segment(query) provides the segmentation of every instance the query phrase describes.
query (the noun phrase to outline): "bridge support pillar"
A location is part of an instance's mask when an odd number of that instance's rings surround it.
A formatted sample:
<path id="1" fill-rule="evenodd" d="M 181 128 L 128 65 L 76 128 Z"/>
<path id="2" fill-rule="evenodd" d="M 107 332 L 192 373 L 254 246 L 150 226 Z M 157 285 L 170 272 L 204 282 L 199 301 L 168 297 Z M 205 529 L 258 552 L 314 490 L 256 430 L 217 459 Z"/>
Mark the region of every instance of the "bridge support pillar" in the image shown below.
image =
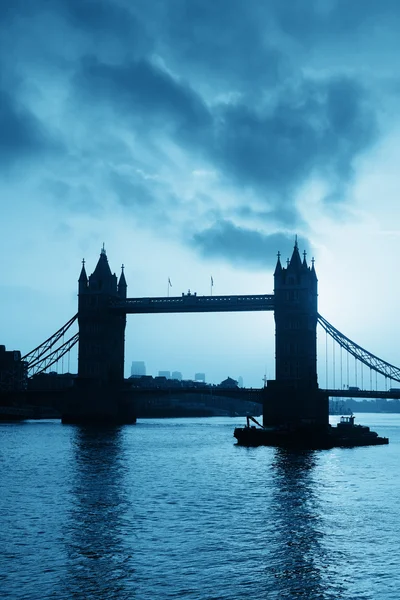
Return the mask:
<path id="1" fill-rule="evenodd" d="M 296 427 L 305 425 L 326 426 L 329 424 L 329 400 L 328 396 L 325 392 L 314 386 L 300 385 L 294 386 L 274 380 L 269 380 L 265 392 L 265 396 L 263 404 L 263 422 L 264 426 L 283 426 Z"/>
<path id="2" fill-rule="evenodd" d="M 136 408 L 128 389 L 124 389 L 123 385 L 117 386 L 112 383 L 99 385 L 96 381 L 78 381 L 76 386 L 72 389 L 65 400 L 62 412 L 62 423 L 67 424 L 100 424 L 104 425 L 127 424 L 131 424 L 136 422 Z"/>

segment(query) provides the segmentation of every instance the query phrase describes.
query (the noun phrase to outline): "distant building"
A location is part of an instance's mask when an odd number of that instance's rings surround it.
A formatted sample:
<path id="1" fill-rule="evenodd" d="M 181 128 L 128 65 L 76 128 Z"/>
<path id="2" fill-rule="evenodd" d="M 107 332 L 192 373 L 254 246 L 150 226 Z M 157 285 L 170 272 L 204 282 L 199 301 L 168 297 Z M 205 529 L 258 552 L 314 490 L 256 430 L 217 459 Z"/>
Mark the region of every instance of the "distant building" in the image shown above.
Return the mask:
<path id="1" fill-rule="evenodd" d="M 150 375 L 145 375 L 141 376 L 131 376 L 129 379 L 132 386 L 133 387 L 154 387 L 154 378 Z"/>
<path id="2" fill-rule="evenodd" d="M 242 388 L 243 386 L 243 378 L 244 377 L 240 376 L 238 378 L 238 386 Z"/>
<path id="3" fill-rule="evenodd" d="M 63 374 L 59 374 L 52 371 L 48 373 L 42 373 L 34 375 L 32 377 L 28 382 L 28 390 L 58 390 L 72 387 L 77 376 L 74 374 L 67 373 Z"/>
<path id="4" fill-rule="evenodd" d="M 165 377 L 166 379 L 170 379 L 171 377 L 170 371 L 159 371 L 158 373 L 158 377 Z"/>
<path id="5" fill-rule="evenodd" d="M 0 391 L 14 391 L 26 389 L 27 385 L 27 371 L 28 363 L 21 360 L 21 351 L 6 351 L 5 345 L 0 345 Z"/>
<path id="6" fill-rule="evenodd" d="M 173 371 L 171 374 L 171 378 L 175 380 L 182 381 L 182 373 L 178 371 Z"/>
<path id="7" fill-rule="evenodd" d="M 195 381 L 200 381 L 205 382 L 205 373 L 201 373 L 199 372 L 200 373 L 195 373 Z"/>
<path id="8" fill-rule="evenodd" d="M 146 367 L 144 362 L 142 361 L 133 361 L 131 367 L 131 377 L 140 377 L 146 375 Z"/>
<path id="9" fill-rule="evenodd" d="M 235 380 L 229 377 L 225 380 L 223 380 L 219 385 L 218 383 L 218 387 L 225 388 L 230 388 L 230 389 L 239 387 L 238 386 L 238 382 Z"/>

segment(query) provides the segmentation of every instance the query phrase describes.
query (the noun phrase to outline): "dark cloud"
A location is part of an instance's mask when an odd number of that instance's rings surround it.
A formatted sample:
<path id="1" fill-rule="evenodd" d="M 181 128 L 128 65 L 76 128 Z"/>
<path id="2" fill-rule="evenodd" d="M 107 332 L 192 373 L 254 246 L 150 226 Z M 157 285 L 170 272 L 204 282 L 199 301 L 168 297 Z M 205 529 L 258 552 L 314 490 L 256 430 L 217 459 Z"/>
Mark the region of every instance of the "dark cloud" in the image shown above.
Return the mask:
<path id="1" fill-rule="evenodd" d="M 261 210 L 257 208 L 254 208 L 248 204 L 240 206 L 235 212 L 235 215 L 245 222 L 257 222 L 261 225 L 278 225 L 284 224 L 289 229 L 295 230 L 299 225 L 302 228 L 306 227 L 306 224 L 295 206 L 290 206 L 290 202 L 286 202 L 286 207 L 281 205 L 277 207 L 271 206 L 270 210 Z"/>
<path id="2" fill-rule="evenodd" d="M 115 35 L 120 34 L 128 34 L 132 36 L 138 35 L 139 29 L 137 22 L 132 13 L 115 0 L 52 0 L 52 9 L 57 9 L 65 14 L 73 26 L 89 31 L 97 31 L 103 34 L 106 32 L 113 32 Z"/>
<path id="3" fill-rule="evenodd" d="M 202 0 L 175 0 L 169 3 L 159 2 L 156 19 L 157 34 L 161 36 L 163 50 L 170 61 L 189 76 L 194 74 L 205 90 L 210 87 L 217 92 L 240 92 L 246 95 L 267 85 L 273 85 L 280 81 L 288 69 L 287 58 L 270 35 L 272 24 L 272 12 L 262 7 L 265 3 L 236 0 L 209 2 Z"/>
<path id="4" fill-rule="evenodd" d="M 0 90 L 0 165 L 5 166 L 9 166 L 27 158 L 38 158 L 47 152 L 56 150 L 56 146 L 51 139 L 42 123 L 28 110 L 18 103 L 13 97 L 3 90 Z"/>
<path id="5" fill-rule="evenodd" d="M 365 89 L 354 80 L 347 77 L 335 77 L 327 82 L 326 91 L 326 128 L 322 139 L 321 152 L 322 158 L 332 157 L 330 161 L 325 164 L 332 169 L 335 175 L 339 178 L 346 180 L 352 175 L 352 168 L 354 159 L 375 141 L 378 133 L 376 113 L 373 109 Z"/>
<path id="6" fill-rule="evenodd" d="M 400 5 L 397 0 L 383 0 L 378 2 L 374 0 L 337 0 L 321 2 L 317 0 L 311 0 L 307 2 L 293 2 L 293 0 L 270 0 L 269 7 L 280 30 L 303 44 L 330 42 L 334 39 L 337 43 L 339 37 L 341 41 L 346 37 L 350 37 L 354 40 L 357 34 L 363 31 L 373 31 L 381 28 L 386 29 L 393 25 L 393 18 L 396 22 L 400 17 Z"/>
<path id="7" fill-rule="evenodd" d="M 0 7 L 0 21 L 12 21 L 18 19 L 30 19 L 34 17 L 52 14 L 59 16 L 73 27 L 84 31 L 89 34 L 98 33 L 102 35 L 134 36 L 138 38 L 142 38 L 143 27 L 139 27 L 135 16 L 117 0 L 1 0 Z"/>
<path id="8" fill-rule="evenodd" d="M 215 2 L 196 0 L 5 0 L 0 3 L 0 23 L 6 36 L 1 45 L 7 82 L 0 96 L 0 157 L 5 164 L 39 157 L 51 147 L 49 132 L 58 130 L 67 148 L 72 185 L 59 199 L 69 206 L 78 200 L 89 212 L 97 187 L 106 182 L 106 196 L 113 195 L 129 212 L 146 211 L 149 228 L 170 210 L 170 222 L 187 224 L 194 213 L 197 227 L 213 214 L 221 217 L 219 225 L 197 234 L 192 243 L 201 252 L 256 263 L 273 237 L 250 229 L 256 221 L 262 226 L 284 230 L 306 229 L 297 198 L 311 180 L 322 180 L 328 207 L 344 199 L 358 159 L 377 140 L 379 106 L 374 103 L 374 82 L 362 78 L 354 48 L 362 36 L 371 32 L 374 21 L 389 32 L 391 14 L 395 24 L 400 14 L 400 4 L 391 0 L 312 0 L 305 2 L 290 0 L 219 0 Z M 195 198 L 198 191 L 190 178 L 190 170 L 215 171 L 215 179 L 208 187 L 204 179 L 198 188 L 213 199 L 206 204 L 193 200 L 189 218 L 188 205 L 179 195 Z M 124 175 L 140 171 L 153 174 L 162 171 L 165 190 L 149 178 Z M 46 125 L 38 120 L 47 102 L 49 110 Z M 246 230 L 233 225 L 230 220 L 240 218 Z M 54 173 L 54 180 L 67 180 L 65 173 Z M 346 40 L 346 49 L 335 42 Z M 233 191 L 227 202 L 227 190 Z"/>
<path id="9" fill-rule="evenodd" d="M 37 6 L 35 2 L 31 2 L 23 0 L 1 0 L 0 5 L 0 24 L 7 24 L 11 21 L 20 16 L 26 16 L 29 18 L 37 12 Z"/>
<path id="10" fill-rule="evenodd" d="M 110 171 L 110 183 L 122 206 L 135 209 L 140 210 L 140 213 L 154 209 L 156 201 L 149 188 L 142 182 L 138 182 L 126 175 L 121 174 L 115 171 Z"/>
<path id="11" fill-rule="evenodd" d="M 231 221 L 220 221 L 211 227 L 194 235 L 192 241 L 193 246 L 206 258 L 217 258 L 227 260 L 235 265 L 250 268 L 271 267 L 276 264 L 276 257 L 278 250 L 290 248 L 293 244 L 293 235 L 282 233 L 266 234 L 260 231 L 251 230 L 236 226 Z"/>
<path id="12" fill-rule="evenodd" d="M 375 140 L 377 129 L 375 116 L 368 104 L 366 90 L 354 80 L 343 76 L 320 81 L 304 80 L 300 86 L 282 93 L 272 110 L 258 111 L 241 104 L 224 107 L 218 127 L 215 158 L 239 183 L 267 188 L 279 194 L 278 203 L 293 202 L 295 189 L 311 175 L 324 173 L 334 179 L 349 180 L 354 159 Z"/>
<path id="13" fill-rule="evenodd" d="M 39 188 L 41 196 L 57 207 L 75 214 L 89 214 L 94 217 L 98 217 L 102 214 L 103 208 L 101 201 L 93 192 L 87 184 L 79 183 L 76 185 L 72 185 L 62 180 L 48 178 L 43 180 Z"/>
<path id="14" fill-rule="evenodd" d="M 75 82 L 76 87 L 79 92 L 85 92 L 89 99 L 95 99 L 97 104 L 104 102 L 115 109 L 115 113 L 120 115 L 130 123 L 134 122 L 139 129 L 146 129 L 157 127 L 160 132 L 171 131 L 180 137 L 191 138 L 195 131 L 200 136 L 204 128 L 208 127 L 210 117 L 207 108 L 200 98 L 187 84 L 175 80 L 171 75 L 147 61 L 139 61 L 116 65 L 102 63 L 92 57 L 83 60 Z"/>
<path id="15" fill-rule="evenodd" d="M 234 181 L 236 185 L 253 188 L 259 194 L 274 193 L 267 198 L 276 214 L 282 209 L 282 223 L 287 223 L 288 215 L 295 215 L 295 195 L 298 188 L 312 175 L 325 176 L 335 190 L 350 180 L 354 160 L 374 142 L 377 131 L 375 115 L 369 105 L 367 91 L 356 81 L 346 76 L 337 76 L 320 80 L 303 79 L 298 84 L 282 89 L 268 105 L 258 109 L 239 102 L 218 104 L 208 108 L 201 96 L 185 83 L 175 79 L 168 73 L 147 61 L 140 61 L 117 65 L 105 64 L 93 58 L 83 60 L 75 84 L 80 93 L 85 92 L 87 101 L 96 98 L 97 105 L 105 103 L 112 109 L 115 116 L 144 133 L 157 131 L 171 134 L 173 141 L 189 151 L 200 153 L 210 164 L 217 165 L 227 180 Z"/>

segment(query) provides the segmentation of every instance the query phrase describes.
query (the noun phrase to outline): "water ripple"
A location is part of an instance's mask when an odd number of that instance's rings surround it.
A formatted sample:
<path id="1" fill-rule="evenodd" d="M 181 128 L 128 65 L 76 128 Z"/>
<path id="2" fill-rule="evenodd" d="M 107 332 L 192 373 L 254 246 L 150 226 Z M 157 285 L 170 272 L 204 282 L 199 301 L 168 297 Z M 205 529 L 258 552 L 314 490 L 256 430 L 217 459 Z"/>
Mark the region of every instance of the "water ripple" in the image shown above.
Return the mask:
<path id="1" fill-rule="evenodd" d="M 237 448 L 232 436 L 235 418 L 149 420 L 132 427 L 108 428 L 81 428 L 50 422 L 0 425 L 1 513 L 0 598 L 16 600 L 69 599 L 116 599 L 159 600 L 183 598 L 197 600 L 273 599 L 342 600 L 397 600 L 400 581 L 398 573 L 398 547 L 400 515 L 396 474 L 400 447 L 400 419 L 395 415 L 381 424 L 390 432 L 391 444 L 387 447 L 295 453 L 269 448 Z"/>

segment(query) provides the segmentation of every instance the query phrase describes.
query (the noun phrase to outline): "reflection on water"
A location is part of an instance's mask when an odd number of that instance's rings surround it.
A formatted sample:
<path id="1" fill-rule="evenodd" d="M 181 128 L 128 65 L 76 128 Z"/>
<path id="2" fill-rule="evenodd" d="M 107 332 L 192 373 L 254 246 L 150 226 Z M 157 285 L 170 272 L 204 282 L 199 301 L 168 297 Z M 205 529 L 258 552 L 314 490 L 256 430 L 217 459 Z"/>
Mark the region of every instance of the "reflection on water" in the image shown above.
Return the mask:
<path id="1" fill-rule="evenodd" d="M 270 508 L 275 525 L 275 534 L 274 538 L 275 548 L 272 570 L 274 577 L 269 579 L 269 591 L 274 591 L 277 598 L 300 598 L 328 600 L 342 598 L 342 590 L 338 589 L 328 572 L 331 557 L 326 555 L 322 542 L 324 535 L 324 526 L 321 519 L 320 502 L 315 492 L 314 472 L 318 459 L 318 453 L 311 451 L 298 452 L 277 448 L 273 465 L 273 494 Z"/>
<path id="2" fill-rule="evenodd" d="M 233 423 L 230 419 L 149 420 L 134 427 L 108 428 L 83 428 L 61 425 L 56 422 L 0 425 L 1 490 L 0 567 L 0 598 L 10 600 L 40 600 L 47 598 L 86 600 L 159 600 L 185 598 L 192 600 L 274 600 L 302 598 L 306 600 L 399 600 L 398 545 L 400 534 L 399 486 L 397 478 L 400 437 L 400 417 L 396 417 L 389 446 L 300 453 L 274 449 L 237 447 L 232 440 Z"/>
<path id="3" fill-rule="evenodd" d="M 132 588 L 128 594 L 127 583 L 132 580 L 132 547 L 127 552 L 123 543 L 123 537 L 129 527 L 125 517 L 127 502 L 124 483 L 124 452 L 121 440 L 121 430 L 118 428 L 76 427 L 73 441 L 75 465 L 73 470 L 72 493 L 72 506 L 69 519 L 66 524 L 65 541 L 67 546 L 68 566 L 64 592 L 66 597 L 105 598 L 119 598 L 132 597 Z"/>

